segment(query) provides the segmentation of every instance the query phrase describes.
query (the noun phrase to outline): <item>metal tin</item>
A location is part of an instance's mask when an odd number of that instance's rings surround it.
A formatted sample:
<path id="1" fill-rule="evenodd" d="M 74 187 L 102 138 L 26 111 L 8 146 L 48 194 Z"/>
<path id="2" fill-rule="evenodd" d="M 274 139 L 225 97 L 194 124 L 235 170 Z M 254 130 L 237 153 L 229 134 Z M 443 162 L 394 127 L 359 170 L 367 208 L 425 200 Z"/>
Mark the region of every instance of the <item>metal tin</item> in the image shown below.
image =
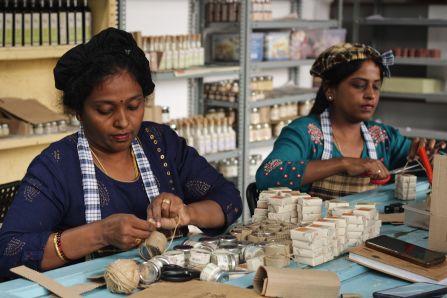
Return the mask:
<path id="1" fill-rule="evenodd" d="M 200 276 L 200 280 L 205 281 L 213 281 L 218 282 L 222 281 L 224 276 L 224 272 L 217 265 L 212 263 L 208 263 L 203 269 Z"/>
<path id="2" fill-rule="evenodd" d="M 185 265 L 188 265 L 190 256 L 190 251 L 193 247 L 189 245 L 178 245 L 173 248 L 175 250 L 182 251 L 184 255 L 185 261 Z"/>
<path id="3" fill-rule="evenodd" d="M 192 240 L 185 240 L 183 243 L 183 245 L 188 245 L 193 247 L 194 248 L 199 247 L 202 243 L 198 241 Z"/>
<path id="4" fill-rule="evenodd" d="M 159 280 L 161 275 L 161 267 L 160 267 L 150 260 L 139 265 L 139 271 L 140 283 L 147 285 L 151 284 Z"/>
<path id="5" fill-rule="evenodd" d="M 157 247 L 144 245 L 140 245 L 139 250 L 139 254 L 141 258 L 147 261 L 151 259 L 156 256 L 161 254 L 161 252 Z"/>
<path id="6" fill-rule="evenodd" d="M 200 242 L 214 248 L 214 249 L 218 248 L 219 242 L 219 238 L 211 237 L 203 237 L 199 239 L 199 243 Z"/>
<path id="7" fill-rule="evenodd" d="M 214 251 L 217 248 L 215 247 L 205 243 L 200 243 L 202 244 L 194 248 L 198 248 L 206 250 L 210 252 L 210 253 Z"/>
<path id="8" fill-rule="evenodd" d="M 190 257 L 189 262 L 190 266 L 195 267 L 203 267 L 210 262 L 211 252 L 207 250 L 199 248 L 192 248 L 190 252 Z"/>
<path id="9" fill-rule="evenodd" d="M 210 259 L 211 263 L 215 264 L 221 269 L 225 271 L 231 271 L 235 269 L 238 263 L 238 261 L 239 257 L 234 255 L 232 252 L 222 249 L 220 249 L 213 252 Z"/>
<path id="10" fill-rule="evenodd" d="M 240 249 L 238 245 L 239 244 L 227 244 L 222 246 L 221 245 L 221 249 L 223 249 L 228 251 L 234 255 L 236 259 L 236 266 L 239 265 L 240 255 Z"/>
<path id="11" fill-rule="evenodd" d="M 149 261 L 155 264 L 161 271 L 161 268 L 165 265 L 166 265 L 170 264 L 168 259 L 164 256 L 160 255 L 154 257 L 150 260 Z"/>
<path id="12" fill-rule="evenodd" d="M 170 264 L 174 264 L 183 267 L 185 266 L 185 255 L 183 251 L 177 250 L 170 250 L 172 251 L 168 251 L 163 254 L 168 260 Z"/>
<path id="13" fill-rule="evenodd" d="M 236 237 L 232 235 L 223 235 L 219 237 L 219 247 L 223 246 L 221 245 L 232 244 L 237 244 L 237 242 L 238 242 Z"/>

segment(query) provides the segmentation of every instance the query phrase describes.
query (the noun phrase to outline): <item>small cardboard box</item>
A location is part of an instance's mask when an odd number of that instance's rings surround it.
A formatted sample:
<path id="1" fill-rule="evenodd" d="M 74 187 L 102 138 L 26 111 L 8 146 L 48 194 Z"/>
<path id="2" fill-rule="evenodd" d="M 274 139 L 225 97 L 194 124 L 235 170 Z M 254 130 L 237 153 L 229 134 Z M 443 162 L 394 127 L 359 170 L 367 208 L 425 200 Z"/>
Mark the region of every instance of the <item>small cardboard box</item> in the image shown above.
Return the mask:
<path id="1" fill-rule="evenodd" d="M 396 77 L 390 78 L 385 78 L 380 91 L 397 92 L 420 93 L 432 93 L 441 92 L 443 83 L 440 79 L 424 78 L 418 78 Z"/>
<path id="2" fill-rule="evenodd" d="M 0 98 L 0 114 L 1 122 L 7 123 L 9 125 L 11 134 L 16 134 L 25 135 L 32 134 L 33 125 L 56 121 L 67 120 L 66 116 L 62 114 L 54 112 L 36 100 L 32 99 L 6 98 Z"/>
<path id="3" fill-rule="evenodd" d="M 447 231 L 445 227 L 447 226 L 447 156 L 435 155 L 434 159 L 432 189 L 431 200 L 430 217 L 429 236 L 428 247 L 433 250 L 441 252 L 447 253 Z"/>

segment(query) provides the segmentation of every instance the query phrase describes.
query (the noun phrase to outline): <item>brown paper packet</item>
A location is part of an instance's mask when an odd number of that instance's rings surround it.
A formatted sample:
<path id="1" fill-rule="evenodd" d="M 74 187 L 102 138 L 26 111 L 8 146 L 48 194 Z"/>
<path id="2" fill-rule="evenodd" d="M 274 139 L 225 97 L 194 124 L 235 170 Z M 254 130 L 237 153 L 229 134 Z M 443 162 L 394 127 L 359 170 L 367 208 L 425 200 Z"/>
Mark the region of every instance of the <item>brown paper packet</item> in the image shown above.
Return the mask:
<path id="1" fill-rule="evenodd" d="M 276 268 L 260 266 L 257 271 L 253 283 L 254 290 L 258 293 L 264 296 L 275 297 L 298 297 L 329 298 L 333 298 L 338 297 L 340 286 L 340 281 L 337 275 L 332 272 L 304 269 L 280 268 Z"/>

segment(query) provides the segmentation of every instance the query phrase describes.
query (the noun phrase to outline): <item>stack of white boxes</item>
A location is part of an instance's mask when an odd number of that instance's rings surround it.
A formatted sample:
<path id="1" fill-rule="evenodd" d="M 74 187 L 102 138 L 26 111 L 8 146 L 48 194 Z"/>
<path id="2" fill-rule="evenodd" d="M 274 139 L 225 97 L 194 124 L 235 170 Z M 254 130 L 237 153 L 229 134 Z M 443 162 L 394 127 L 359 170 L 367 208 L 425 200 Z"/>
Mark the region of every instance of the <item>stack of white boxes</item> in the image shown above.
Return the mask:
<path id="1" fill-rule="evenodd" d="M 317 233 L 318 237 L 322 239 L 324 245 L 323 248 L 323 262 L 327 262 L 334 259 L 334 240 L 336 236 L 335 226 L 332 226 L 322 225 L 318 223 L 313 223 L 311 224 L 306 226 L 306 228 L 312 229 L 318 232 Z"/>
<path id="2" fill-rule="evenodd" d="M 320 232 L 314 229 L 304 227 L 300 227 L 290 231 L 292 241 L 293 253 L 295 261 L 312 266 L 316 266 L 320 264 L 324 263 L 324 252 L 325 246 L 324 238 L 319 236 Z"/>
<path id="3" fill-rule="evenodd" d="M 278 191 L 268 190 L 266 191 L 262 191 L 259 195 L 258 201 L 257 202 L 257 206 L 254 211 L 254 215 L 252 217 L 252 222 L 260 222 L 265 221 L 268 217 L 268 199 L 271 197 L 276 196 L 280 193 Z"/>
<path id="4" fill-rule="evenodd" d="M 349 208 L 349 203 L 346 201 L 341 200 L 337 199 L 333 199 L 335 200 L 328 200 L 324 202 L 327 212 L 327 216 L 333 216 L 332 211 L 333 210 L 336 208 L 347 207 Z"/>
<path id="5" fill-rule="evenodd" d="M 296 209 L 296 204 L 292 198 L 289 194 L 281 194 L 276 196 L 270 197 L 268 199 L 268 219 L 283 222 L 291 222 L 291 218 L 297 218 Z"/>
<path id="6" fill-rule="evenodd" d="M 300 196 L 297 201 L 298 224 L 307 224 L 319 219 L 322 217 L 322 199 L 317 197 L 311 197 L 309 195 L 305 196 Z"/>
<path id="7" fill-rule="evenodd" d="M 399 174 L 401 175 L 396 175 L 396 181 L 395 192 L 394 194 L 397 199 L 404 200 L 415 200 L 416 198 L 416 186 L 417 178 L 415 175 L 405 174 Z"/>

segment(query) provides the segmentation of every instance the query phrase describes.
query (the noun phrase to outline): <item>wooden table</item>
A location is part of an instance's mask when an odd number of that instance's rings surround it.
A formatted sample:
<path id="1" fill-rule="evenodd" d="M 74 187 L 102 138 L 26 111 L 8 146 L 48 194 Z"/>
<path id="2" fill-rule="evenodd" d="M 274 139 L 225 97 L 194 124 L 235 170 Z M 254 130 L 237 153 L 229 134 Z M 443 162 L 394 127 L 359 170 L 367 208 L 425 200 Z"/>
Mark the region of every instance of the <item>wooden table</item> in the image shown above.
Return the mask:
<path id="1" fill-rule="evenodd" d="M 365 297 L 372 297 L 372 292 L 406 284 L 407 282 L 376 272 L 355 263 L 348 261 L 345 254 L 334 260 L 318 266 L 314 269 L 332 271 L 337 273 L 341 281 L 341 293 L 357 293 Z M 69 286 L 86 282 L 88 276 L 95 275 L 104 271 L 108 264 L 119 258 L 129 258 L 140 260 L 136 250 L 126 252 L 53 270 L 44 273 L 64 285 Z M 4 298 L 31 297 L 37 297 L 49 295 L 48 291 L 35 283 L 22 279 L 0 283 L 0 297 Z M 384 206 L 397 201 L 393 197 L 394 185 L 388 185 L 372 191 L 345 197 L 344 199 L 354 204 L 358 202 L 372 201 L 377 203 L 378 209 L 382 212 Z M 428 232 L 403 225 L 382 225 L 381 234 L 386 234 L 423 246 L 427 244 Z M 242 287 L 251 287 L 254 272 L 243 277 L 231 280 L 226 283 Z M 112 294 L 104 287 L 82 295 L 86 297 L 123 297 L 123 295 Z M 424 181 L 418 181 L 417 186 L 417 200 L 425 199 L 429 184 Z M 299 268 L 309 268 L 307 265 L 292 263 L 290 267 Z M 182 240 L 175 240 L 177 244 Z"/>

